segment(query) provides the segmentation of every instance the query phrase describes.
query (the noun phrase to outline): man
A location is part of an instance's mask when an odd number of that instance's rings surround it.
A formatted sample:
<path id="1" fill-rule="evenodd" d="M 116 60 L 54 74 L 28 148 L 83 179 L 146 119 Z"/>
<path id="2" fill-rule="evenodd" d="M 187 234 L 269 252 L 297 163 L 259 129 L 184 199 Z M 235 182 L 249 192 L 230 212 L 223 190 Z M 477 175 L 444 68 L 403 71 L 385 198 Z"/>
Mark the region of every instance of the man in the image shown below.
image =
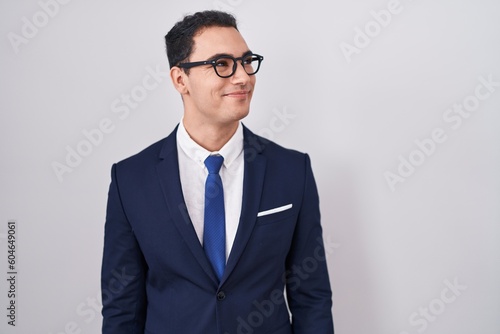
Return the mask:
<path id="1" fill-rule="evenodd" d="M 308 156 L 279 146 L 254 134 L 239 122 L 248 114 L 258 71 L 263 58 L 251 51 L 237 29 L 235 18 L 225 12 L 205 11 L 188 16 L 176 24 L 166 36 L 167 49 L 173 85 L 181 95 L 184 106 L 184 118 L 170 135 L 139 153 L 113 166 L 106 220 L 102 274 L 103 334 L 143 333 L 154 334 L 225 334 L 248 333 L 283 334 L 332 334 L 331 293 L 322 238 L 318 195 Z"/>

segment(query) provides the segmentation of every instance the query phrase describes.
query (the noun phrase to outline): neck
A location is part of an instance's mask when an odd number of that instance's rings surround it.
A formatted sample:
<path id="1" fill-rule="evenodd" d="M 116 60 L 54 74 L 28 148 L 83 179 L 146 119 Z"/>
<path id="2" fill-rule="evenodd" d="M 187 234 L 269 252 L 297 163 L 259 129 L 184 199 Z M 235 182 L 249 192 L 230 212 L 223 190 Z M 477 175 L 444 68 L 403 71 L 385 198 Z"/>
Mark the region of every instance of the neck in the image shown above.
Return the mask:
<path id="1" fill-rule="evenodd" d="M 217 124 L 201 122 L 198 122 L 185 116 L 183 120 L 183 124 L 190 137 L 198 144 L 207 150 L 213 152 L 218 151 L 227 143 L 237 130 L 238 126 L 238 121 L 233 122 L 226 124 Z"/>

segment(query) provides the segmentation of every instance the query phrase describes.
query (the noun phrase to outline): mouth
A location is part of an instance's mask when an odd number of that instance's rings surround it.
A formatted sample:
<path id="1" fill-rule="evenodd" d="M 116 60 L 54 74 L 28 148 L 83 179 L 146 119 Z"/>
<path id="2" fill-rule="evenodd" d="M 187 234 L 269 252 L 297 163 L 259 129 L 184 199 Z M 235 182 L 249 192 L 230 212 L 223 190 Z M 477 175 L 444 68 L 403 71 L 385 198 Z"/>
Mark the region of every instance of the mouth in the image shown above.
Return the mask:
<path id="1" fill-rule="evenodd" d="M 238 90 L 240 91 L 236 91 L 225 94 L 222 96 L 228 97 L 242 99 L 248 98 L 250 95 L 251 91 L 249 90 Z"/>

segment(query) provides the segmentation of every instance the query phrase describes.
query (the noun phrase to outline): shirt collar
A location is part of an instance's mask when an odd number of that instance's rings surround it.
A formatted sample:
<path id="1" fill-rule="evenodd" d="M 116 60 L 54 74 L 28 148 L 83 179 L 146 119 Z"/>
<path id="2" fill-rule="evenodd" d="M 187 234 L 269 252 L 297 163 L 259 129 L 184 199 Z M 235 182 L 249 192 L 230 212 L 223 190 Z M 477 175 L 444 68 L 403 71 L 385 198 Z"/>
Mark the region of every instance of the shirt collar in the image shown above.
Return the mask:
<path id="1" fill-rule="evenodd" d="M 230 166 L 243 151 L 243 128 L 241 122 L 238 123 L 238 127 L 235 133 L 223 147 L 218 151 L 210 152 L 195 142 L 188 134 L 183 124 L 183 120 L 182 118 L 177 130 L 177 142 L 179 147 L 184 151 L 187 156 L 198 164 L 201 168 L 205 168 L 204 161 L 210 155 L 218 154 L 224 157 L 224 167 L 229 168 Z"/>

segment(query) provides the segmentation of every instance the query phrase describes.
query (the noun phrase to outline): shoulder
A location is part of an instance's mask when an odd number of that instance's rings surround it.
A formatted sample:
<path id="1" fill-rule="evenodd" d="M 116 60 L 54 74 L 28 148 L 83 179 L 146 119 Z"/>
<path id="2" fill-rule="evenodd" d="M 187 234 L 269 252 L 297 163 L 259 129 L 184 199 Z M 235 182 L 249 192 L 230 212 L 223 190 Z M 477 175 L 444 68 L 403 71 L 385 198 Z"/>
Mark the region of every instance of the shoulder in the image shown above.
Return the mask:
<path id="1" fill-rule="evenodd" d="M 300 151 L 284 147 L 275 142 L 255 134 L 246 127 L 244 127 L 245 155 L 250 156 L 254 154 L 262 154 L 269 160 L 281 161 L 286 163 L 295 162 L 297 163 L 309 159 L 307 153 L 301 152 Z"/>
<path id="2" fill-rule="evenodd" d="M 259 163 L 265 163 L 266 167 L 266 173 L 280 180 L 296 180 L 305 178 L 312 173 L 311 162 L 308 154 L 292 149 L 286 148 L 272 141 L 256 135 L 247 128 L 244 128 L 244 138 L 245 144 L 244 148 L 245 160 L 250 166 L 255 161 Z"/>
<path id="3" fill-rule="evenodd" d="M 156 165 L 162 156 L 166 156 L 171 153 L 176 152 L 176 134 L 177 126 L 168 136 L 150 145 L 139 152 L 116 163 L 117 168 L 123 170 L 143 170 Z"/>

